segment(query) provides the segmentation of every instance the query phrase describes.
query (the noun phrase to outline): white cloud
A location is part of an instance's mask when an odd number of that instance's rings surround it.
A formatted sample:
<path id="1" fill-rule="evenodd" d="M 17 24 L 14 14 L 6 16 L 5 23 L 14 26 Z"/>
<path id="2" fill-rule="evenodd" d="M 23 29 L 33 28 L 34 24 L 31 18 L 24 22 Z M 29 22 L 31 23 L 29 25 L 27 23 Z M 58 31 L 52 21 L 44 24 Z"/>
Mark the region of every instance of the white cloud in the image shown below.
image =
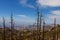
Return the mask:
<path id="1" fill-rule="evenodd" d="M 53 23 L 54 22 L 54 18 L 56 18 L 58 24 L 60 24 L 60 10 L 58 10 L 50 12 L 53 14 L 48 15 L 48 22 Z"/>
<path id="2" fill-rule="evenodd" d="M 32 8 L 36 9 L 35 8 L 33 5 L 29 4 L 28 5 L 28 0 L 20 0 L 20 2 L 19 2 L 22 6 Z"/>
<path id="3" fill-rule="evenodd" d="M 60 16 L 60 10 L 55 10 L 57 11 L 53 11 L 52 13 L 58 16 Z"/>
<path id="4" fill-rule="evenodd" d="M 60 0 L 39 0 L 37 1 L 40 5 L 45 6 L 60 6 Z"/>
<path id="5" fill-rule="evenodd" d="M 56 15 L 50 15 L 49 18 L 53 19 L 57 17 Z"/>
<path id="6" fill-rule="evenodd" d="M 53 14 L 49 16 L 51 17 L 49 18 L 58 18 L 59 20 L 60 16 L 60 10 L 58 10 L 50 12 Z"/>
<path id="7" fill-rule="evenodd" d="M 27 4 L 25 6 L 30 8 L 34 8 L 35 10 L 35 7 L 33 5 Z"/>
<path id="8" fill-rule="evenodd" d="M 27 18 L 27 16 L 25 15 L 16 15 L 24 18 Z"/>
<path id="9" fill-rule="evenodd" d="M 25 5 L 27 2 L 27 0 L 20 0 L 20 2 L 19 3 L 23 5 Z"/>
<path id="10" fill-rule="evenodd" d="M 53 14 L 49 15 L 49 18 L 59 18 L 60 16 L 60 10 L 58 10 L 50 12 Z"/>
<path id="11" fill-rule="evenodd" d="M 26 15 L 22 14 L 23 15 L 17 15 L 17 19 L 15 20 L 17 23 L 18 24 L 27 24 L 27 25 L 35 23 L 35 19 L 32 17 L 30 17 Z"/>

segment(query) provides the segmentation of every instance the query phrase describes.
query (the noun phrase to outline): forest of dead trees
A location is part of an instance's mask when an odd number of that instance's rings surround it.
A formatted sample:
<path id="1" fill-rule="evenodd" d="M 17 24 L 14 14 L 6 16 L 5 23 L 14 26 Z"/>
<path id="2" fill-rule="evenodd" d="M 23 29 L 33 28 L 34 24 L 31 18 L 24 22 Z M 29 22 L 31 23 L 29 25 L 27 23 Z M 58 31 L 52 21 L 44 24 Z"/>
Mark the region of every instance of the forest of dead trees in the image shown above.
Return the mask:
<path id="1" fill-rule="evenodd" d="M 28 29 L 24 29 L 23 27 L 23 30 L 19 30 L 21 29 L 17 30 L 14 26 L 15 24 L 14 23 L 13 14 L 11 14 L 11 23 L 10 21 L 11 27 L 10 28 L 6 28 L 5 21 L 6 21 L 4 17 L 3 18 L 3 27 L 4 28 L 0 29 L 0 40 L 60 40 L 60 25 L 57 25 L 56 22 L 56 18 L 54 18 L 54 24 L 52 25 L 54 25 L 51 29 L 47 30 L 45 30 L 45 23 L 46 25 L 45 18 L 44 20 L 42 13 L 41 15 L 37 9 L 37 19 L 36 23 L 37 25 L 36 26 L 37 30 L 35 29 L 30 30 Z M 43 24 L 43 25 L 42 26 L 42 24 Z"/>

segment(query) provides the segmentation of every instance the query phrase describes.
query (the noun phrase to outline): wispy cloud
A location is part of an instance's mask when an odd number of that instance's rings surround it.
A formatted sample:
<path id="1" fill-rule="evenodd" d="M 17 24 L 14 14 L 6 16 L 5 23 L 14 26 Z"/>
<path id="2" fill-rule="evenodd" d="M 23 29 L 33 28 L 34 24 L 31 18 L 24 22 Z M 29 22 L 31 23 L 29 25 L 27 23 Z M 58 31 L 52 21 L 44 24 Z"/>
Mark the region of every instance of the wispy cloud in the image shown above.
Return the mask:
<path id="1" fill-rule="evenodd" d="M 35 8 L 33 5 L 29 4 L 28 5 L 28 0 L 20 0 L 20 2 L 19 2 L 22 6 L 30 8 Z"/>
<path id="2" fill-rule="evenodd" d="M 58 10 L 50 12 L 52 13 L 50 16 L 50 18 L 60 18 L 60 10 Z"/>
<path id="3" fill-rule="evenodd" d="M 57 11 L 53 11 L 52 13 L 58 16 L 60 16 L 60 10 L 55 10 Z"/>
<path id="4" fill-rule="evenodd" d="M 17 15 L 17 16 L 25 18 L 27 18 L 27 16 L 25 15 Z"/>
<path id="5" fill-rule="evenodd" d="M 22 24 L 29 25 L 35 23 L 35 20 L 32 16 L 32 18 L 26 15 L 22 14 L 21 16 L 21 14 L 16 16 L 19 18 L 15 20 L 18 24 Z"/>
<path id="6" fill-rule="evenodd" d="M 53 23 L 54 22 L 54 18 L 56 18 L 58 24 L 60 24 L 60 10 L 54 10 L 56 11 L 51 11 L 52 14 L 48 15 L 48 20 L 47 18 L 48 21 L 47 22 Z"/>
<path id="7" fill-rule="evenodd" d="M 28 0 L 20 0 L 19 3 L 23 5 L 26 5 L 27 1 Z"/>
<path id="8" fill-rule="evenodd" d="M 55 7 L 56 6 L 60 6 L 60 0 L 39 0 L 37 1 L 40 5 L 45 6 L 50 6 Z"/>

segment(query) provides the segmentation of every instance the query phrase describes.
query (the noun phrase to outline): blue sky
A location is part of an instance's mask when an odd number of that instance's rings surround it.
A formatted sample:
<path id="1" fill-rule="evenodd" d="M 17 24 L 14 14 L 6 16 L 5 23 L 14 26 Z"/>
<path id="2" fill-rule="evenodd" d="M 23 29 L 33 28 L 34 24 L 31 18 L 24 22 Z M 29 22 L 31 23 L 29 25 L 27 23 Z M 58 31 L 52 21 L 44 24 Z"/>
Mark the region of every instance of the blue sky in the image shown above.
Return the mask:
<path id="1" fill-rule="evenodd" d="M 16 23 L 17 24 L 31 24 L 35 23 L 37 17 L 36 13 L 37 15 L 36 7 L 37 3 L 39 7 L 39 12 L 43 14 L 43 16 L 45 19 L 46 23 L 53 23 L 53 19 L 56 18 L 57 19 L 57 23 L 60 24 L 59 19 L 60 21 L 60 0 L 0 0 L 0 20 L 1 18 L 0 22 L 2 22 L 2 17 L 4 16 L 6 19 L 6 23 L 9 23 L 10 19 L 10 16 L 11 12 L 12 12 L 14 16 L 14 20 Z"/>

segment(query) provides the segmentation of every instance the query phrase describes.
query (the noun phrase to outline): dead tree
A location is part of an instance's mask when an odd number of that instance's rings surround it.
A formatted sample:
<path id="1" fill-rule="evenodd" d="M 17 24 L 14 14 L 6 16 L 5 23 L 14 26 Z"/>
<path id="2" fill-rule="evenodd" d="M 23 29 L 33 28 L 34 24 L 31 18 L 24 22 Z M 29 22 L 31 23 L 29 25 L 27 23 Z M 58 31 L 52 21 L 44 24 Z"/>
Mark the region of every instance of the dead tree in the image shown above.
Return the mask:
<path id="1" fill-rule="evenodd" d="M 23 31 L 19 30 L 19 40 L 24 40 L 25 36 L 24 35 L 24 26 L 22 30 Z"/>
<path id="2" fill-rule="evenodd" d="M 38 34 L 39 30 L 38 32 L 39 27 L 38 29 L 39 25 L 39 12 L 37 7 L 37 17 L 38 15 L 37 20 L 37 40 L 38 40 L 39 36 L 38 38 Z"/>
<path id="3" fill-rule="evenodd" d="M 55 21 L 56 33 L 56 40 L 58 40 L 58 28 L 56 24 L 56 19 L 55 17 Z"/>
<path id="4" fill-rule="evenodd" d="M 23 34 L 22 32 L 23 36 L 22 34 L 22 40 L 24 40 L 24 24 L 23 26 Z M 20 36 L 20 38 L 21 38 L 21 37 Z"/>
<path id="5" fill-rule="evenodd" d="M 43 28 L 42 32 L 43 30 L 42 35 L 42 40 L 44 40 L 44 31 L 45 25 L 45 21 L 43 19 Z"/>
<path id="6" fill-rule="evenodd" d="M 53 35 L 53 40 L 56 40 L 56 29 L 55 31 L 56 25 L 56 17 L 54 20 L 54 24 Z"/>
<path id="7" fill-rule="evenodd" d="M 51 40 L 51 30 L 49 28 L 49 40 Z"/>
<path id="8" fill-rule="evenodd" d="M 5 38 L 5 18 L 3 16 L 3 40 L 7 40 Z"/>
<path id="9" fill-rule="evenodd" d="M 39 27 L 39 31 L 40 35 L 39 33 L 40 37 L 39 35 L 40 40 L 41 40 L 41 28 L 42 24 L 41 26 L 42 22 L 42 14 L 40 12 L 40 21 L 39 19 L 40 22 Z"/>
<path id="10" fill-rule="evenodd" d="M 41 26 L 42 20 L 42 16 L 43 15 L 39 14 L 39 11 L 37 7 L 37 17 L 38 15 L 37 20 L 37 40 L 40 40 L 41 39 L 40 35 L 41 37 Z"/>
<path id="11" fill-rule="evenodd" d="M 36 32 L 35 27 L 35 22 L 33 25 L 33 31 L 32 29 L 33 33 L 32 31 L 33 35 L 33 39 L 31 40 L 36 40 L 36 34 L 35 30 Z"/>
<path id="12" fill-rule="evenodd" d="M 19 31 L 19 40 L 22 40 L 21 35 L 21 31 Z"/>
<path id="13" fill-rule="evenodd" d="M 14 40 L 13 35 L 14 37 L 14 24 L 13 19 L 13 15 L 11 13 L 11 40 Z"/>
<path id="14" fill-rule="evenodd" d="M 54 26 L 55 30 L 54 28 L 56 40 L 58 40 L 58 29 L 56 23 L 56 17 L 54 20 Z"/>
<path id="15" fill-rule="evenodd" d="M 58 28 L 56 28 L 57 33 L 56 34 L 57 39 L 55 40 L 58 40 Z"/>
<path id="16" fill-rule="evenodd" d="M 17 31 L 17 25 L 16 27 L 15 38 L 17 40 L 17 38 L 18 36 L 17 37 L 18 31 L 17 33 L 18 29 Z M 15 22 L 14 23 L 15 25 Z"/>

